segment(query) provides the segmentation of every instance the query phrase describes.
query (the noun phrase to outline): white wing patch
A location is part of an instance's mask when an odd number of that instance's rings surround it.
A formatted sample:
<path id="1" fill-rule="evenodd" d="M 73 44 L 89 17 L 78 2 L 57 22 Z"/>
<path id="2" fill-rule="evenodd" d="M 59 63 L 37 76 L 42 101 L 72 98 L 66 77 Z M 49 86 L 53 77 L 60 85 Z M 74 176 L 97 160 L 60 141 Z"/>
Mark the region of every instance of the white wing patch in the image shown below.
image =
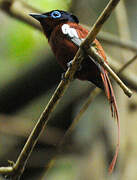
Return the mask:
<path id="1" fill-rule="evenodd" d="M 63 34 L 65 34 L 69 36 L 71 38 L 79 38 L 77 32 L 74 28 L 71 28 L 68 24 L 64 24 L 63 26 L 62 24 L 62 28 L 61 26 Z"/>
<path id="2" fill-rule="evenodd" d="M 78 34 L 75 28 L 70 27 L 68 24 L 64 24 L 64 26 L 63 24 L 61 28 L 63 33 L 63 34 L 67 36 L 73 43 L 79 47 L 82 42 L 84 39 L 83 38 L 79 38 Z"/>

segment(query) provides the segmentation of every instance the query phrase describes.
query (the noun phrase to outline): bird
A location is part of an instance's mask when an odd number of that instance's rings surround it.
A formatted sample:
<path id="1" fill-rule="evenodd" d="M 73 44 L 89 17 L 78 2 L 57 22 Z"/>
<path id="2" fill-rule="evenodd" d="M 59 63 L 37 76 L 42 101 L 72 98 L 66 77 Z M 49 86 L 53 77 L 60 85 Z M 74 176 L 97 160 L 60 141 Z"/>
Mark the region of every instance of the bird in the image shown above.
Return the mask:
<path id="1" fill-rule="evenodd" d="M 80 45 L 84 40 L 87 36 L 89 32 L 86 28 L 81 25 L 80 25 L 78 17 L 71 13 L 61 10 L 52 10 L 52 11 L 40 14 L 36 14 L 34 13 L 28 14 L 31 16 L 38 21 L 39 21 L 42 27 L 44 33 L 55 56 L 57 61 L 64 70 L 66 71 L 71 63 L 75 55 L 78 50 Z M 110 174 L 113 170 L 115 166 L 118 154 L 119 148 L 119 131 L 120 133 L 119 118 L 118 109 L 112 85 L 107 72 L 101 65 L 94 60 L 94 58 L 88 55 L 85 55 L 83 60 L 80 66 L 76 72 L 74 76 L 74 78 L 76 78 L 80 80 L 84 80 L 92 82 L 93 84 L 104 91 L 108 100 L 110 104 L 112 115 L 114 117 L 117 119 L 118 129 L 118 140 L 117 145 L 114 156 L 109 167 Z M 97 39 L 95 39 L 92 44 L 96 50 L 96 51 L 103 59 L 108 64 L 107 59 L 105 53 L 101 45 Z"/>

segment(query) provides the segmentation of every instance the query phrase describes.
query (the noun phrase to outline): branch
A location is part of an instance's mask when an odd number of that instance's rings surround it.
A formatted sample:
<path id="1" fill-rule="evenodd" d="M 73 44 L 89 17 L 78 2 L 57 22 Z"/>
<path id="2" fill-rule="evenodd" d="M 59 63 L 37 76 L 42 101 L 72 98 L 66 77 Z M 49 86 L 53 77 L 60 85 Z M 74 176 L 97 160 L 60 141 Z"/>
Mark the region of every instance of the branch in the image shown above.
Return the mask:
<path id="1" fill-rule="evenodd" d="M 118 74 L 122 74 L 120 73 L 125 69 L 137 59 L 137 54 L 131 58 L 128 62 L 124 64 L 122 68 L 119 70 Z"/>
<path id="2" fill-rule="evenodd" d="M 93 100 L 101 91 L 99 88 L 95 88 L 90 94 L 89 97 L 82 107 L 79 112 L 74 119 L 70 126 L 65 133 L 65 134 L 61 140 L 58 146 L 59 149 L 57 150 L 60 151 L 62 147 L 62 146 L 65 142 L 68 137 L 70 136 L 76 125 L 80 119 L 81 117 L 86 111 Z"/>
<path id="3" fill-rule="evenodd" d="M 110 0 L 108 4 L 97 20 L 96 22 L 93 26 L 90 32 L 87 37 L 83 43 L 83 45 L 82 45 L 85 49 L 88 48 L 89 48 L 89 47 L 92 43 L 93 41 L 96 37 L 98 33 L 101 29 L 103 25 L 109 17 L 112 12 L 115 8 L 119 2 L 121 0 Z"/>
<path id="4" fill-rule="evenodd" d="M 137 91 L 137 75 L 134 73 L 129 69 L 122 72 L 123 73 L 118 74 L 121 79 L 132 89 L 135 91 Z M 119 70 L 122 66 L 122 64 L 113 60 L 114 59 L 109 58 L 109 62 L 113 70 L 114 68 L 115 72 L 119 72 Z"/>
<path id="5" fill-rule="evenodd" d="M 125 39 L 121 39 L 121 38 L 111 34 L 107 32 L 108 33 L 104 32 L 100 32 L 98 36 L 97 36 L 99 40 L 105 42 L 103 43 L 112 44 L 110 45 L 122 48 L 133 51 L 133 52 L 137 52 L 137 44 L 129 40 Z"/>
<path id="6" fill-rule="evenodd" d="M 29 134 L 30 131 L 33 127 L 34 122 L 33 124 L 30 120 L 29 122 L 30 119 L 24 119 L 19 116 L 13 116 L 1 115 L 0 113 L 0 130 L 1 134 L 7 135 L 14 138 L 14 136 L 25 139 L 28 139 L 26 138 L 30 135 Z M 64 133 L 63 132 L 60 128 L 52 127 L 53 126 L 48 126 L 46 132 L 47 130 L 47 134 L 43 133 L 40 137 L 39 142 L 40 143 L 51 145 L 53 145 L 57 143 L 60 140 Z M 78 98 L 73 98 L 76 99 Z M 27 121 L 27 125 L 26 123 Z"/>
<path id="7" fill-rule="evenodd" d="M 112 11 L 115 7 L 118 4 L 119 0 L 111 0 L 107 7 L 105 9 L 102 14 L 97 21 L 93 27 L 89 35 L 82 44 L 80 48 L 77 52 L 72 62 L 72 66 L 70 69 L 69 67 L 67 71 L 65 74 L 65 80 L 61 80 L 56 90 L 50 100 L 45 109 L 41 115 L 37 123 L 31 133 L 28 139 L 19 156 L 15 164 L 9 169 L 9 167 L 1 167 L 0 169 L 0 173 L 2 174 L 6 174 L 11 175 L 13 180 L 21 179 L 20 178 L 20 177 L 23 172 L 29 157 L 34 147 L 37 142 L 40 135 L 44 129 L 48 122 L 51 114 L 60 100 L 63 95 L 64 95 L 65 91 L 69 85 L 79 65 L 83 59 L 82 55 L 81 48 L 83 49 L 83 47 L 88 47 L 89 49 L 90 44 L 93 41 L 97 34 L 100 30 L 103 24 L 108 18 Z"/>
<path id="8" fill-rule="evenodd" d="M 25 8 L 23 8 L 23 7 L 25 3 L 25 2 L 17 0 L 0 0 L 0 9 L 2 10 L 10 16 L 18 20 L 30 25 L 31 26 L 37 29 L 42 31 L 42 29 L 39 24 L 39 23 L 33 20 L 28 15 L 29 12 L 32 11 L 37 12 L 41 12 L 37 10 L 33 10 L 35 9 L 30 7 L 31 10 L 30 11 Z M 28 5 L 27 4 L 24 6 L 28 8 Z"/>
<path id="9" fill-rule="evenodd" d="M 103 58 L 99 56 L 94 47 L 92 47 L 86 50 L 90 56 L 94 58 L 94 60 L 95 60 L 108 71 L 113 78 L 117 83 L 123 90 L 125 94 L 129 97 L 133 96 L 132 95 L 132 92 L 120 79 L 116 74 L 110 67 L 103 59 Z"/>

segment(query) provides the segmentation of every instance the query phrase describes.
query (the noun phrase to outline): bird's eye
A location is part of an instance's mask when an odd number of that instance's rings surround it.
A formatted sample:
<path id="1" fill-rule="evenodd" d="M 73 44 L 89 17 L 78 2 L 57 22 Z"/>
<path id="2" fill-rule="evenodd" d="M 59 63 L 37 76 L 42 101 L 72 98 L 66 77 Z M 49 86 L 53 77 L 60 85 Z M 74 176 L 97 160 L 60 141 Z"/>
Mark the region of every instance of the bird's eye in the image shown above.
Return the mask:
<path id="1" fill-rule="evenodd" d="M 61 13 L 58 11 L 53 11 L 51 14 L 52 17 L 55 18 L 60 18 L 61 17 Z"/>

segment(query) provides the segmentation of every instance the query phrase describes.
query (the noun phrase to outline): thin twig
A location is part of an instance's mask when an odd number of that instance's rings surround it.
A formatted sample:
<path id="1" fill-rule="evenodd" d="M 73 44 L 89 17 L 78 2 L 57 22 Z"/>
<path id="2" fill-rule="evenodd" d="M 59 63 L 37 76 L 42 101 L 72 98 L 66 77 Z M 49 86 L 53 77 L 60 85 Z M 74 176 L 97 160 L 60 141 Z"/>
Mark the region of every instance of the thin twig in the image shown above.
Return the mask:
<path id="1" fill-rule="evenodd" d="M 119 70 L 118 74 L 119 74 L 131 64 L 137 59 L 137 54 L 131 58 L 128 62 L 124 64 L 122 68 Z"/>
<path id="2" fill-rule="evenodd" d="M 128 86 L 129 87 L 135 91 L 137 92 L 137 76 L 134 72 L 129 69 L 128 70 L 126 69 L 125 71 L 119 74 L 118 74 L 120 78 L 120 80 L 121 78 L 123 82 L 124 81 Z M 122 63 L 116 61 L 112 58 L 109 58 L 109 64 L 111 65 L 112 69 L 114 69 L 116 73 L 120 71 L 118 70 L 123 66 Z"/>
<path id="3" fill-rule="evenodd" d="M 119 47 L 122 48 L 133 51 L 133 52 L 137 52 L 137 45 L 136 43 L 131 41 L 131 40 L 124 39 L 111 34 L 107 32 L 102 32 L 102 31 L 98 34 L 97 38 L 104 43 L 109 44 L 113 46 Z"/>
<path id="4" fill-rule="evenodd" d="M 21 1 L 15 0 L 17 1 L 9 0 L 0 0 L 0 9 L 2 10 L 10 16 L 16 19 L 17 20 L 21 21 L 27 24 L 28 24 L 36 29 L 43 31 L 42 30 L 42 29 L 39 24 L 39 23 L 33 20 L 31 20 L 33 19 L 29 17 L 28 14 L 30 11 L 27 13 L 26 10 L 28 10 L 23 8 L 25 2 L 23 2 L 23 5 Z M 31 11 L 33 12 L 33 7 Z M 34 12 L 39 12 L 38 10 Z M 18 1 L 18 5 L 16 4 Z M 27 8 L 27 5 L 26 6 Z"/>
<path id="5" fill-rule="evenodd" d="M 74 129 L 81 117 L 86 111 L 93 100 L 101 91 L 101 89 L 97 88 L 96 88 L 90 93 L 89 97 L 82 107 L 79 112 L 74 119 L 70 126 L 67 130 L 65 134 L 59 143 L 58 147 L 61 148 L 62 146 L 65 142 L 66 138 L 68 138 Z"/>
<path id="6" fill-rule="evenodd" d="M 113 11 L 119 2 L 121 0 L 110 0 L 108 4 L 105 8 L 104 10 L 99 17 L 93 26 L 90 32 L 87 37 L 83 43 L 83 45 L 82 46 L 86 48 L 84 49 L 88 49 L 90 45 L 91 45 L 93 41 L 96 37 L 98 33 L 102 27 L 104 23 L 108 19 L 110 15 Z"/>
<path id="7" fill-rule="evenodd" d="M 117 83 L 123 90 L 125 94 L 129 97 L 133 96 L 132 95 L 132 92 L 120 79 L 116 74 L 110 67 L 103 59 L 103 58 L 99 56 L 94 47 L 92 47 L 86 50 L 87 51 L 90 56 L 91 54 L 91 58 L 92 56 L 100 65 L 101 63 L 101 67 L 102 65 L 110 74 Z"/>

